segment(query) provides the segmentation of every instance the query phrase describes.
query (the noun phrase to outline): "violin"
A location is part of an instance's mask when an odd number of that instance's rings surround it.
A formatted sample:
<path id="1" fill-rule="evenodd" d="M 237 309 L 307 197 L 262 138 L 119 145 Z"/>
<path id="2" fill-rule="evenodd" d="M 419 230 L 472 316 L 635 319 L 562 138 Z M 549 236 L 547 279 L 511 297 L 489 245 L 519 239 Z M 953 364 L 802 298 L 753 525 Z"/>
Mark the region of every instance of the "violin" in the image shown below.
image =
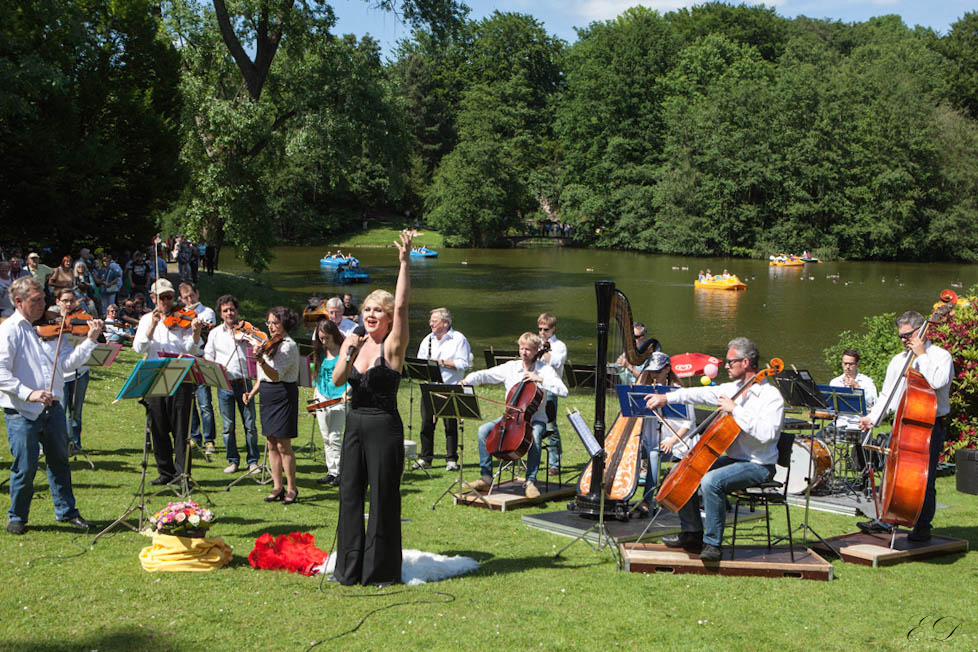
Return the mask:
<path id="1" fill-rule="evenodd" d="M 673 512 L 678 512 L 695 493 L 702 479 L 719 457 L 723 455 L 741 431 L 732 415 L 718 409 L 699 426 L 690 436 L 694 436 L 702 430 L 699 441 L 686 456 L 673 469 L 664 481 L 656 497 L 657 502 Z M 785 366 L 782 360 L 774 358 L 767 369 L 759 371 L 749 380 L 744 383 L 732 398 L 735 400 L 753 385 L 770 376 L 780 373 Z"/>
<path id="2" fill-rule="evenodd" d="M 256 346 L 254 350 L 254 354 L 256 357 L 271 352 L 272 356 L 279 343 L 284 339 L 285 335 L 283 333 L 275 336 L 267 338 L 267 339 Z"/>
<path id="3" fill-rule="evenodd" d="M 170 329 L 179 328 L 190 328 L 197 315 L 193 310 L 180 308 L 176 308 L 168 315 L 163 318 L 163 325 Z"/>
<path id="4" fill-rule="evenodd" d="M 268 335 L 254 326 L 249 322 L 241 320 L 232 329 L 235 334 L 239 335 L 253 344 L 253 345 L 258 346 L 269 340 Z"/>
<path id="5" fill-rule="evenodd" d="M 88 336 L 89 328 L 88 322 L 96 318 L 80 309 L 68 315 L 63 321 L 60 316 L 53 320 L 47 324 L 36 326 L 36 331 L 39 337 L 44 340 L 51 340 L 60 337 L 62 333 L 82 337 Z"/>
<path id="6" fill-rule="evenodd" d="M 528 451 L 533 439 L 532 419 L 543 399 L 545 392 L 533 381 L 524 379 L 513 386 L 507 394 L 505 411 L 500 421 L 495 424 L 486 439 L 486 449 L 488 453 L 503 460 L 512 461 L 519 460 Z M 549 348 L 549 342 L 545 342 L 531 362 L 535 363 Z"/>
<path id="7" fill-rule="evenodd" d="M 340 398 L 328 399 L 311 403 L 306 406 L 307 412 L 312 413 L 317 411 L 343 402 L 344 397 L 338 397 Z"/>

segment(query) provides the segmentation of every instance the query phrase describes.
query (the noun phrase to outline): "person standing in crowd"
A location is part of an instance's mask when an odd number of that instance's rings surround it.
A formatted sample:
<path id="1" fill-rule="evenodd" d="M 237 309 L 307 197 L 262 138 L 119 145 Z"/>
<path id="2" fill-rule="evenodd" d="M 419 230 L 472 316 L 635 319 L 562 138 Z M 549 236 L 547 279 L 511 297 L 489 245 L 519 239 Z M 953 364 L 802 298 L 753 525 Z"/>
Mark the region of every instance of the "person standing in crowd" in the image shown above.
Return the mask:
<path id="1" fill-rule="evenodd" d="M 313 354 L 316 373 L 314 401 L 318 402 L 337 399 L 344 399 L 348 386 L 347 382 L 338 387 L 333 384 L 333 375 L 343 338 L 335 323 L 328 319 L 319 319 L 313 337 Z M 338 403 L 317 409 L 316 416 L 324 444 L 324 452 L 327 474 L 317 480 L 318 483 L 333 486 L 339 486 L 341 463 L 342 435 L 347 405 L 345 399 Z"/>
<path id="2" fill-rule="evenodd" d="M 159 475 L 151 484 L 156 485 L 166 484 L 174 480 L 181 474 L 190 474 L 191 460 L 187 453 L 187 440 L 194 389 L 193 384 L 181 383 L 172 396 L 144 398 L 149 419 L 154 454 Z M 156 300 L 156 308 L 141 317 L 133 343 L 133 350 L 150 358 L 158 358 L 161 351 L 195 355 L 199 350 L 201 328 L 203 323 L 199 318 L 195 318 L 188 329 L 179 326 L 167 327 L 164 322 L 173 310 L 176 294 L 171 282 L 164 278 L 155 282 L 151 288 Z"/>
<path id="3" fill-rule="evenodd" d="M 394 296 L 384 290 L 374 290 L 363 302 L 361 320 L 366 335 L 350 334 L 343 343 L 333 377 L 335 386 L 350 382 L 351 394 L 343 445 L 335 571 L 333 578 L 341 584 L 387 585 L 401 581 L 401 506 L 400 483 L 404 462 L 403 425 L 397 407 L 397 392 L 409 338 L 410 251 L 413 232 L 404 230 L 397 241 L 399 268 Z M 364 532 L 364 496 L 369 485 L 370 504 L 368 526 Z"/>
<path id="4" fill-rule="evenodd" d="M 216 265 L 216 248 L 212 243 L 208 243 L 205 248 L 204 260 L 205 270 L 209 276 L 213 276 Z"/>
<path id="5" fill-rule="evenodd" d="M 298 394 L 299 356 L 297 344 L 288 336 L 288 332 L 296 326 L 298 318 L 289 308 L 278 306 L 268 310 L 266 321 L 269 337 L 269 341 L 256 349 L 255 356 L 258 363 L 258 382 L 246 396 L 244 401 L 250 404 L 256 393 L 260 395 L 260 415 L 263 435 L 267 438 L 269 464 L 273 485 L 272 492 L 264 498 L 266 502 L 281 501 L 285 504 L 294 504 L 299 500 L 295 479 L 296 459 L 291 443 L 298 433 Z"/>
<path id="6" fill-rule="evenodd" d="M 420 343 L 417 354 L 419 358 L 437 361 L 443 384 L 458 384 L 464 376 L 470 360 L 470 346 L 464 335 L 452 328 L 451 314 L 447 308 L 437 308 L 430 313 L 429 324 L 431 331 Z M 414 468 L 430 467 L 433 461 L 434 435 L 436 420 L 427 401 L 421 401 L 421 453 L 419 459 L 414 463 Z M 443 419 L 446 438 L 446 471 L 458 471 L 458 428 L 456 419 Z"/>
<path id="7" fill-rule="evenodd" d="M 35 252 L 30 252 L 27 258 L 27 269 L 29 273 L 41 283 L 43 287 L 47 287 L 47 281 L 54 270 L 40 261 L 40 255 Z"/>
<path id="8" fill-rule="evenodd" d="M 326 311 L 329 319 L 334 322 L 345 339 L 356 328 L 357 324 L 356 322 L 344 317 L 344 306 L 342 300 L 337 297 L 332 297 L 326 303 Z"/>
<path id="9" fill-rule="evenodd" d="M 11 316 L 15 310 L 13 302 L 9 295 L 9 290 L 13 281 L 10 276 L 10 266 L 8 262 L 4 261 L 0 261 L 0 318 L 5 318 Z"/>
<path id="10" fill-rule="evenodd" d="M 145 258 L 142 251 L 138 250 L 134 252 L 133 257 L 127 268 L 126 273 L 130 288 L 130 296 L 134 297 L 138 293 L 146 293 L 152 274 L 151 266 L 145 262 Z"/>
<path id="11" fill-rule="evenodd" d="M 84 310 L 91 315 L 98 315 L 96 287 L 94 278 L 85 262 L 84 263 L 81 259 L 74 264 L 74 280 L 73 289 L 78 300 Z"/>
<path id="12" fill-rule="evenodd" d="M 56 299 L 61 289 L 74 287 L 75 279 L 71 258 L 70 256 L 64 256 L 59 267 L 55 269 L 48 279 L 47 283 L 47 287 L 52 299 Z"/>
<path id="13" fill-rule="evenodd" d="M 209 333 L 204 351 L 204 357 L 225 367 L 231 390 L 217 389 L 218 404 L 223 424 L 223 437 L 228 465 L 223 472 L 235 473 L 240 465 L 240 454 L 237 449 L 235 429 L 235 406 L 241 416 L 244 433 L 249 474 L 257 472 L 260 454 L 254 402 L 245 402 L 244 397 L 253 389 L 248 373 L 249 342 L 235 329 L 239 323 L 238 317 L 239 303 L 233 295 L 227 294 L 218 298 L 217 303 L 223 323 Z"/>
<path id="14" fill-rule="evenodd" d="M 106 314 L 108 306 L 115 303 L 118 292 L 122 289 L 123 281 L 123 273 L 121 267 L 113 260 L 111 255 L 105 254 L 102 258 L 100 267 L 96 280 L 100 288 L 101 303 L 103 314 Z"/>
<path id="15" fill-rule="evenodd" d="M 216 454 L 215 440 L 216 434 L 211 388 L 204 383 L 196 386 L 195 395 L 195 405 L 191 411 L 190 437 L 197 444 L 204 447 L 205 454 Z M 203 322 L 202 329 L 209 329 L 216 325 L 216 316 L 214 311 L 200 303 L 198 288 L 189 282 L 184 282 L 177 286 L 185 309 L 194 311 L 195 315 Z M 195 355 L 203 355 L 203 345 Z"/>
<path id="16" fill-rule="evenodd" d="M 68 441 L 65 412 L 62 406 L 64 381 L 63 373 L 79 368 L 88 360 L 101 333 L 102 323 L 98 320 L 89 321 L 89 334 L 77 348 L 63 340 L 57 358 L 46 347 L 31 325 L 43 315 L 45 308 L 44 286 L 35 278 L 29 276 L 13 281 L 10 290 L 16 312 L 0 325 L 0 406 L 4 410 L 9 446 L 13 459 L 10 478 L 11 506 L 8 513 L 7 532 L 18 536 L 25 533 L 34 489 L 33 484 L 37 469 L 40 446 L 44 447 L 48 481 L 57 520 L 87 530 L 90 524 L 79 514 L 73 493 L 68 454 Z"/>
<path id="17" fill-rule="evenodd" d="M 551 313 L 545 312 L 538 317 L 537 324 L 540 338 L 546 351 L 541 358 L 553 368 L 558 379 L 562 379 L 563 367 L 567 359 L 567 346 L 556 336 L 557 318 Z M 549 436 L 548 444 L 550 471 L 551 475 L 557 475 L 559 471 L 562 448 L 559 430 L 557 423 L 557 409 L 558 397 L 552 393 L 548 393 L 545 398 L 543 408 L 547 417 L 546 430 Z"/>
<path id="18" fill-rule="evenodd" d="M 343 316 L 351 319 L 352 321 L 357 322 L 359 318 L 359 310 L 353 299 L 353 295 L 349 293 L 344 293 L 342 298 L 344 310 L 343 311 Z"/>

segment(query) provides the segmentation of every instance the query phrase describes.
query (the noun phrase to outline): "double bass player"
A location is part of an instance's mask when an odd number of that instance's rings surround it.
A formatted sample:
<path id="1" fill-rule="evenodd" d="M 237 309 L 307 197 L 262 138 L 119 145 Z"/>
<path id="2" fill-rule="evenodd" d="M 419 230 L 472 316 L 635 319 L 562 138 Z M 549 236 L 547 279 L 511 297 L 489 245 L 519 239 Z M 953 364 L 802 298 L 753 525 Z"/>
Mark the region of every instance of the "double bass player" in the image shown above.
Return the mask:
<path id="1" fill-rule="evenodd" d="M 954 376 L 953 359 L 950 353 L 928 341 L 918 333 L 927 321 L 923 315 L 914 311 L 907 311 L 896 318 L 895 325 L 905 350 L 894 356 L 888 365 L 882 390 L 877 401 L 868 415 L 860 419 L 859 427 L 864 430 L 871 430 L 887 412 L 895 411 L 898 401 L 889 399 L 901 396 L 907 390 L 904 371 L 909 355 L 914 357 L 910 367 L 922 375 L 936 396 L 936 418 L 930 435 L 929 462 L 923 503 L 920 513 L 908 539 L 913 542 L 927 542 L 931 537 L 931 525 L 936 505 L 935 477 L 937 464 L 946 436 L 946 419 L 950 410 L 949 395 L 951 381 Z M 865 532 L 890 531 L 890 525 L 877 520 L 856 523 Z"/>

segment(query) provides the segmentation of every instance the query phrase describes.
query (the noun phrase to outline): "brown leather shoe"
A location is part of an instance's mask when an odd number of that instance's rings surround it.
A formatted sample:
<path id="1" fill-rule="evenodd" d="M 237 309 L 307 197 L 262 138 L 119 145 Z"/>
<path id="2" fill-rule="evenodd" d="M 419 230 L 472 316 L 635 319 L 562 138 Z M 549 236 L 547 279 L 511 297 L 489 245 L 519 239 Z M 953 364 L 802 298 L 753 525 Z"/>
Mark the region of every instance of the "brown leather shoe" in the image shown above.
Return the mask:
<path id="1" fill-rule="evenodd" d="M 537 498 L 540 496 L 540 492 L 536 486 L 532 481 L 528 481 L 524 484 L 525 496 L 527 498 Z"/>
<path id="2" fill-rule="evenodd" d="M 492 479 L 485 476 L 483 476 L 473 482 L 468 483 L 471 488 L 477 491 L 485 492 L 489 490 L 491 486 Z"/>

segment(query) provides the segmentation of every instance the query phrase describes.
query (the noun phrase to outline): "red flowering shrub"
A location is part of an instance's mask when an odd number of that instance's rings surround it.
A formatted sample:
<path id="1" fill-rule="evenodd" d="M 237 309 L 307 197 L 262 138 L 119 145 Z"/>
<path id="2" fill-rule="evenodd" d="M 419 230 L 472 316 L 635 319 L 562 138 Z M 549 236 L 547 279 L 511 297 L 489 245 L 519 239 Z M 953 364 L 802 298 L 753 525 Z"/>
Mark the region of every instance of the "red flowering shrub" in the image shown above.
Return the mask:
<path id="1" fill-rule="evenodd" d="M 944 453 L 946 459 L 952 459 L 955 451 L 962 448 L 978 448 L 978 313 L 976 309 L 978 290 L 977 284 L 968 293 L 972 300 L 968 302 L 959 302 L 947 322 L 931 329 L 928 334 L 932 342 L 950 352 L 954 360 L 955 377 L 952 382 L 950 397 L 951 410 L 949 415 L 948 432 Z"/>

